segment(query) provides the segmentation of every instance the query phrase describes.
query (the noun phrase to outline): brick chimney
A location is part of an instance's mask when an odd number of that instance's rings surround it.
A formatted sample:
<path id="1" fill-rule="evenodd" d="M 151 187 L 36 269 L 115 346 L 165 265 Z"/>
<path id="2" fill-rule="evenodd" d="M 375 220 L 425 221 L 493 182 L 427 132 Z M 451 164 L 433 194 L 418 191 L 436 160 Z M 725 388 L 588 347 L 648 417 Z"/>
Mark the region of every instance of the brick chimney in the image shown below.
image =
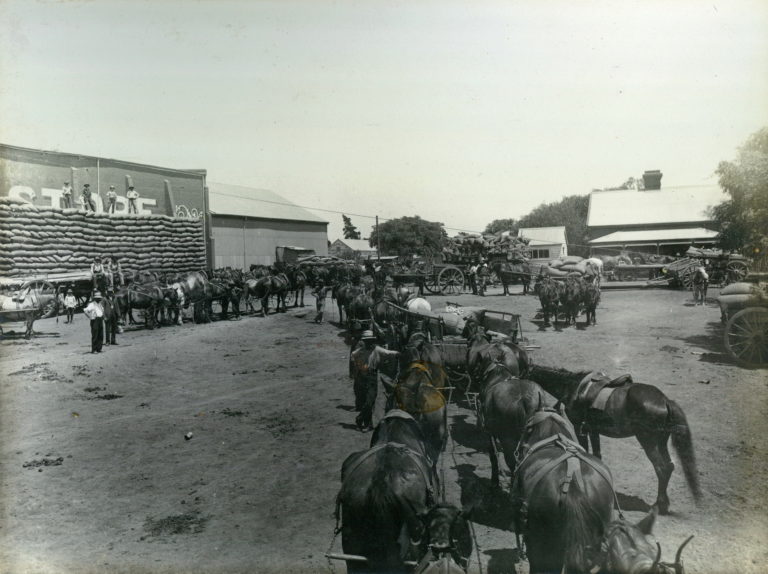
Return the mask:
<path id="1" fill-rule="evenodd" d="M 663 175 L 661 171 L 657 170 L 644 171 L 643 176 L 644 190 L 660 190 L 661 186 L 661 180 Z"/>

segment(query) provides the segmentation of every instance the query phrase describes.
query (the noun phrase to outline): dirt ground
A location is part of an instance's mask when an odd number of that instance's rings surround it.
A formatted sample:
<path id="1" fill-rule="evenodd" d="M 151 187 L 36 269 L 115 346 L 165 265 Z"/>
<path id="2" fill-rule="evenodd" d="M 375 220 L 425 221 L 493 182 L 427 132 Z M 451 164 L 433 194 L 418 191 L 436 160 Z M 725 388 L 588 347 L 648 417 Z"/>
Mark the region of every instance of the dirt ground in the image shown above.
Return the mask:
<path id="1" fill-rule="evenodd" d="M 0 560 L 2 573 L 173 572 L 328 572 L 330 563 L 323 557 L 332 539 L 334 503 L 342 461 L 349 453 L 365 448 L 371 436 L 355 431 L 352 390 L 347 374 L 348 348 L 336 323 L 312 324 L 311 316 L 291 311 L 284 315 L 126 332 L 100 355 L 90 355 L 88 323 L 80 314 L 72 326 L 50 319 L 36 323 L 37 338 L 6 337 L 0 344 Z M 528 296 L 451 297 L 461 303 L 520 313 L 535 362 L 568 368 L 601 370 L 612 376 L 630 372 L 636 381 L 655 384 L 683 407 L 692 428 L 704 498 L 696 507 L 678 467 L 669 486 L 673 514 L 659 518 L 654 529 L 668 562 L 689 533 L 696 536 L 684 553 L 687 573 L 764 572 L 768 567 L 766 406 L 768 370 L 744 370 L 732 364 L 724 352 L 717 304 L 694 308 L 689 293 L 665 290 L 604 291 L 596 327 L 541 330 L 535 321 L 538 299 Z M 483 500 L 473 517 L 483 573 L 514 572 L 516 554 L 506 495 L 491 488 L 486 444 L 469 409 L 453 403 L 450 408 L 452 439 L 444 456 L 449 501 Z M 604 453 L 627 517 L 637 520 L 654 500 L 657 478 L 635 439 L 604 440 Z M 433 308 L 443 306 L 446 298 L 432 297 Z"/>

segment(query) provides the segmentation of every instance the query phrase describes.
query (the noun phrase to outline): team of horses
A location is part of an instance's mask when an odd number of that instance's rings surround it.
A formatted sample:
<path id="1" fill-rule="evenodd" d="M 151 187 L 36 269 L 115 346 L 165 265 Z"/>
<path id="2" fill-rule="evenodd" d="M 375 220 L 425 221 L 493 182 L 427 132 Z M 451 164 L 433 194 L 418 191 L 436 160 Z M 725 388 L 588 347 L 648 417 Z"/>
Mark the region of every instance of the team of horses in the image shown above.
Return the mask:
<path id="1" fill-rule="evenodd" d="M 467 321 L 464 369 L 470 380 L 462 390 L 475 393 L 478 431 L 487 437 L 493 486 L 500 488 L 500 457 L 512 473 L 509 502 L 518 549 L 523 549 L 532 573 L 553 573 L 683 574 L 682 551 L 690 538 L 679 547 L 672 562 L 662 562 L 661 547 L 652 540 L 651 531 L 657 515 L 669 513 L 667 487 L 673 468 L 667 447 L 670 438 L 682 461 L 684 476 L 696 500 L 700 495 L 692 438 L 683 410 L 654 385 L 631 382 L 629 375 L 612 380 L 601 373 L 572 372 L 532 364 L 525 350 L 508 339 L 492 340 L 480 324 Z M 353 453 L 343 462 L 336 508 L 344 553 L 335 557 L 346 560 L 349 572 L 465 572 L 472 550 L 470 507 L 460 508 L 445 501 L 438 465 L 449 436 L 446 389 L 451 383 L 447 374 L 457 357 L 446 355 L 438 341 L 431 341 L 428 333 L 389 323 L 397 320 L 397 314 L 387 315 L 388 306 L 377 301 L 377 321 L 383 338 L 390 329 L 404 334 L 386 342 L 400 351 L 400 359 L 387 402 L 388 409 L 373 433 L 368 449 Z M 611 471 L 601 457 L 599 436 L 635 437 L 651 461 L 658 478 L 658 495 L 649 513 L 637 523 L 628 522 L 621 513 Z"/>
<path id="2" fill-rule="evenodd" d="M 585 314 L 586 325 L 597 325 L 596 311 L 600 301 L 601 293 L 599 283 L 575 276 L 569 276 L 562 279 L 555 279 L 551 277 L 541 277 L 537 283 L 537 290 L 542 309 L 543 319 L 543 326 L 551 325 L 549 318 L 553 319 L 556 328 L 558 324 L 558 318 L 561 314 L 566 325 L 576 325 L 577 319 L 583 310 Z"/>

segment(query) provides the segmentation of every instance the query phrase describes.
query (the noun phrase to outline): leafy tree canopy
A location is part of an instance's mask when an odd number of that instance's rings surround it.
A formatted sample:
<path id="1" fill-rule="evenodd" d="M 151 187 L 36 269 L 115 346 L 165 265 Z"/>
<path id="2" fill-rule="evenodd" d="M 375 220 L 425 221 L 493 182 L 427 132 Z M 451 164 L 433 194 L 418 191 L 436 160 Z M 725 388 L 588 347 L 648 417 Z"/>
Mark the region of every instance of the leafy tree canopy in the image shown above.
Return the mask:
<path id="1" fill-rule="evenodd" d="M 738 250 L 747 255 L 756 255 L 768 253 L 768 188 L 768 126 L 751 135 L 739 150 L 735 161 L 724 161 L 719 164 L 717 171 L 720 185 L 731 198 L 712 209 L 712 216 L 719 228 L 718 242 L 723 249 Z"/>
<path id="2" fill-rule="evenodd" d="M 496 234 L 501 232 L 510 231 L 516 234 L 519 226 L 516 219 L 512 218 L 507 218 L 505 219 L 498 219 L 494 220 L 486 226 L 484 233 L 491 234 Z"/>
<path id="3" fill-rule="evenodd" d="M 444 240 L 447 236 L 442 223 L 426 221 L 417 216 L 393 219 L 379 224 L 377 233 L 375 228 L 369 240 L 371 246 L 380 245 L 382 255 L 426 255 L 441 252 Z"/>
<path id="4" fill-rule="evenodd" d="M 510 219 L 495 220 L 486 226 L 486 232 L 493 233 L 510 229 L 516 231 L 520 228 L 565 226 L 568 243 L 568 254 L 587 256 L 589 251 L 588 245 L 587 220 L 589 201 L 589 195 L 570 195 L 557 202 L 541 204 L 528 214 L 518 220 Z"/>
<path id="5" fill-rule="evenodd" d="M 344 225 L 343 229 L 344 239 L 361 239 L 361 234 L 356 227 L 351 223 L 351 218 L 343 214 L 342 215 Z"/>

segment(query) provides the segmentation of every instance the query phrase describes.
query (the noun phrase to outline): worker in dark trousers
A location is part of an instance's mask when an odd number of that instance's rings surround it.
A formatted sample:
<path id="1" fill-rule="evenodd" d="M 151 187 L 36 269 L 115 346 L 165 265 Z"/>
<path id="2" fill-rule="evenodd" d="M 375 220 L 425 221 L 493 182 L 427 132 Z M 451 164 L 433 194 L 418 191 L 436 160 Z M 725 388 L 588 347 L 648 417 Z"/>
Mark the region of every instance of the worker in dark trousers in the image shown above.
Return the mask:
<path id="1" fill-rule="evenodd" d="M 372 419 L 378 391 L 379 377 L 379 368 L 383 358 L 387 356 L 398 357 L 400 352 L 385 349 L 377 345 L 377 339 L 371 330 L 365 330 L 361 338 L 363 346 L 352 352 L 350 359 L 350 370 L 354 377 L 355 407 L 359 407 L 360 413 L 356 419 L 357 428 L 364 432 L 373 429 Z"/>
<path id="2" fill-rule="evenodd" d="M 315 288 L 312 293 L 316 300 L 316 309 L 317 313 L 314 322 L 319 324 L 323 323 L 324 310 L 329 287 L 326 287 L 322 279 L 318 280 Z"/>
<path id="3" fill-rule="evenodd" d="M 102 296 L 99 291 L 95 291 L 91 300 L 84 310 L 84 314 L 90 319 L 91 339 L 91 353 L 101 353 L 104 336 L 104 309 L 102 305 Z"/>
<path id="4" fill-rule="evenodd" d="M 105 345 L 117 345 L 116 340 L 116 335 L 118 332 L 118 322 L 120 315 L 120 310 L 118 302 L 114 297 L 114 293 L 112 289 L 108 289 L 107 294 L 103 302 L 104 316 L 104 341 Z"/>

